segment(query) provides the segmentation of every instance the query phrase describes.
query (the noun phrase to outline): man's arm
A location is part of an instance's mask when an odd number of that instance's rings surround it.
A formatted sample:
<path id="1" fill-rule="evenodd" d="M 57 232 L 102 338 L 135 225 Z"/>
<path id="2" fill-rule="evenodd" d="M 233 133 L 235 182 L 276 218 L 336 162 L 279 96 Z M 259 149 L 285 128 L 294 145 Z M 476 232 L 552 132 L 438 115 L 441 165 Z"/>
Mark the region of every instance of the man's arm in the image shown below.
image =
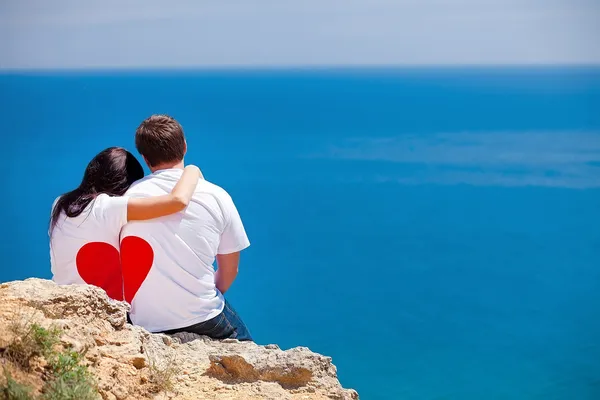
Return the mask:
<path id="1" fill-rule="evenodd" d="M 225 222 L 225 226 L 221 236 L 216 258 L 217 262 L 217 270 L 215 274 L 215 285 L 221 293 L 225 293 L 230 287 L 237 275 L 240 258 L 240 253 L 243 249 L 247 248 L 250 244 L 238 211 L 229 195 L 224 191 L 220 197 L 222 209 L 224 210 Z"/>
<path id="2" fill-rule="evenodd" d="M 215 283 L 218 290 L 224 294 L 228 290 L 238 274 L 238 269 L 240 257 L 240 251 L 229 254 L 219 254 L 216 256 L 217 264 L 217 270 L 215 274 Z"/>

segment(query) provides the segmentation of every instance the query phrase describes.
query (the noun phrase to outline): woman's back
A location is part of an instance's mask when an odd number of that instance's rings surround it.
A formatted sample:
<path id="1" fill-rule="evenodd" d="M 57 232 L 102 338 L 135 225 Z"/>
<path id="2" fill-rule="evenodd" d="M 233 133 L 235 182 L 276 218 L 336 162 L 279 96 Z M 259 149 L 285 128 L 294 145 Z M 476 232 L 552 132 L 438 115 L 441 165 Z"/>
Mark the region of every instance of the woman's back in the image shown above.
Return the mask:
<path id="1" fill-rule="evenodd" d="M 122 279 L 119 251 L 119 240 L 120 230 L 127 221 L 127 197 L 109 196 L 105 194 L 100 194 L 88 205 L 82 213 L 74 217 L 67 217 L 63 211 L 51 231 L 50 238 L 50 249 L 51 265 L 54 281 L 59 284 L 92 284 L 103 288 L 112 299 L 123 300 Z"/>

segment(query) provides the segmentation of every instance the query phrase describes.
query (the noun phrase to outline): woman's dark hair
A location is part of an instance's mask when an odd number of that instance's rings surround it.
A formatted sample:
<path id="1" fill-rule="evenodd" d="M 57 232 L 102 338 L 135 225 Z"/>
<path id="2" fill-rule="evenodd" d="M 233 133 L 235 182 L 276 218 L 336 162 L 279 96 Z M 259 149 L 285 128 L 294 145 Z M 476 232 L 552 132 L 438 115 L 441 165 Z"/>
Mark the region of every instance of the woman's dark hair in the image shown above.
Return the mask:
<path id="1" fill-rule="evenodd" d="M 98 154 L 88 163 L 81 184 L 75 189 L 60 196 L 52 212 L 50 224 L 50 230 L 54 227 L 63 210 L 68 217 L 78 217 L 90 203 L 99 195 L 104 193 L 110 196 L 122 196 L 133 182 L 144 177 L 144 172 L 140 163 L 129 151 L 119 147 L 109 147 Z"/>

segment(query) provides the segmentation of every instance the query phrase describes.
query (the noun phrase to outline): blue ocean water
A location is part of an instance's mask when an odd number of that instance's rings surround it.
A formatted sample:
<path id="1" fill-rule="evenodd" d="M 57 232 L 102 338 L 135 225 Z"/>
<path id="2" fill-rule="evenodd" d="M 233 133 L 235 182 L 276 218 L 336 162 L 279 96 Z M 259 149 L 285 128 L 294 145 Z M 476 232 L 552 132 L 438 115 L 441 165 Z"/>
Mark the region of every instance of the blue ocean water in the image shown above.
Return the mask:
<path id="1" fill-rule="evenodd" d="M 357 389 L 363 399 L 600 399 L 600 68 L 554 68 L 456 69 L 364 69 L 330 70 L 63 72 L 7 73 L 0 75 L 0 108 L 4 169 L 2 189 L 0 281 L 51 276 L 46 232 L 51 202 L 57 195 L 77 185 L 90 158 L 104 147 L 119 145 L 134 150 L 133 135 L 138 123 L 152 113 L 170 113 L 184 125 L 189 147 L 187 161 L 201 167 L 207 178 L 229 190 L 237 204 L 253 245 L 243 254 L 240 275 L 228 296 L 260 343 L 277 343 L 284 348 L 301 345 L 333 357 L 343 385 Z"/>

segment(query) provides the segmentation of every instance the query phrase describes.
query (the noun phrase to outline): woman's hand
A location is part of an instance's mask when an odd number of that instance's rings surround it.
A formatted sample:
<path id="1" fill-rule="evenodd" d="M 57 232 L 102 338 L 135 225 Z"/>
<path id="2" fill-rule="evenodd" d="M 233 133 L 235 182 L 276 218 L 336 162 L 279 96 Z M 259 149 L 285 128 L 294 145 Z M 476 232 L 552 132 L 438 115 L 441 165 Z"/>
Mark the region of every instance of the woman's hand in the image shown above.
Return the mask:
<path id="1" fill-rule="evenodd" d="M 184 171 L 189 169 L 190 170 L 197 170 L 200 179 L 204 179 L 204 177 L 201 170 L 197 166 L 193 165 L 190 164 L 184 168 Z"/>

